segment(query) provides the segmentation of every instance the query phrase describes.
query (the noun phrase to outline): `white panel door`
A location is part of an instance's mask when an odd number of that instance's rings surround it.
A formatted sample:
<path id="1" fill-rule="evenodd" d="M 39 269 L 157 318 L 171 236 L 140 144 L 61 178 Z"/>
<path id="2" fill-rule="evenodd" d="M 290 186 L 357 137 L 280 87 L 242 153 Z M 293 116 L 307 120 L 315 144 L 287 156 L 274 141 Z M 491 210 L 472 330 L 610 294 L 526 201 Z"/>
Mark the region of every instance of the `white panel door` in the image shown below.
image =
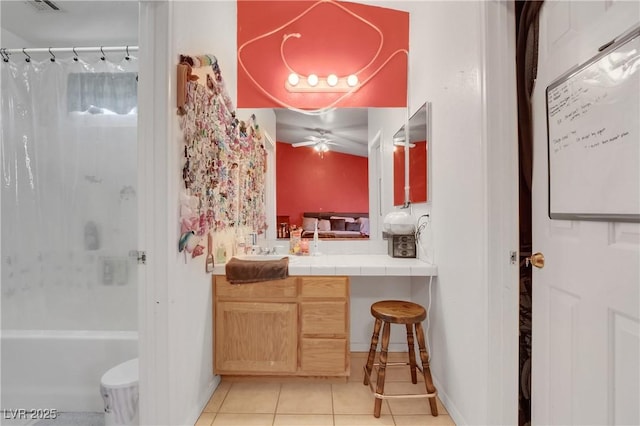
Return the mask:
<path id="1" fill-rule="evenodd" d="M 547 1 L 541 9 L 538 74 L 533 97 L 534 143 L 533 214 L 533 250 L 545 254 L 545 267 L 533 270 L 532 424 L 537 425 L 640 424 L 640 313 L 640 225 L 635 223 L 550 220 L 548 216 L 548 191 L 545 89 L 550 83 L 575 65 L 585 62 L 597 53 L 600 47 L 640 22 L 640 2 L 608 1 L 579 2 L 567 1 Z"/>

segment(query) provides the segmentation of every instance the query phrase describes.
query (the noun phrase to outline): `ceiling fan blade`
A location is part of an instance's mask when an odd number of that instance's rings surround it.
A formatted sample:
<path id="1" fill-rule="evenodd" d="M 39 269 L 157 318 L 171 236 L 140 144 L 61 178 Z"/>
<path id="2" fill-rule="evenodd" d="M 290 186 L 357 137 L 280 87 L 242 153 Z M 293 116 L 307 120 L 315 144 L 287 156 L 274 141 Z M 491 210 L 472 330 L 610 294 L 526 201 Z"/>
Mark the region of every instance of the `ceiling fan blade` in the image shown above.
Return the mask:
<path id="1" fill-rule="evenodd" d="M 298 147 L 314 145 L 318 142 L 315 141 L 302 141 L 304 142 L 293 143 L 292 146 L 294 147 Z"/>
<path id="2" fill-rule="evenodd" d="M 332 133 L 331 129 L 316 127 L 306 127 L 302 126 L 301 129 L 318 133 L 321 135 L 325 135 L 330 134 Z"/>

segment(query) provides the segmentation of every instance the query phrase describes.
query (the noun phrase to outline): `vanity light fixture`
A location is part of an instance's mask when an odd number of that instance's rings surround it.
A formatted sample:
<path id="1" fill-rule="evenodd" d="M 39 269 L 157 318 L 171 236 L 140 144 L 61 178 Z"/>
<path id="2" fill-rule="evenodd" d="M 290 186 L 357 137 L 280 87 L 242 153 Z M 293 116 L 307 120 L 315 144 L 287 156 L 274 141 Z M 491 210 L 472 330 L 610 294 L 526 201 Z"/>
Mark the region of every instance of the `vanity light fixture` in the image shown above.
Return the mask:
<path id="1" fill-rule="evenodd" d="M 291 73 L 288 77 L 288 81 L 289 85 L 294 86 L 296 86 L 300 81 L 300 80 L 299 76 L 295 73 Z"/>
<path id="2" fill-rule="evenodd" d="M 361 85 L 357 76 L 352 74 L 347 77 L 339 77 L 335 74 L 330 74 L 326 77 L 320 77 L 315 74 L 311 74 L 305 78 L 302 78 L 292 71 L 285 82 L 285 88 L 290 92 L 355 92 Z"/>
<path id="3" fill-rule="evenodd" d="M 317 85 L 319 81 L 318 76 L 314 74 L 310 74 L 307 78 L 307 82 L 309 86 L 313 87 L 317 86 Z"/>
<path id="4" fill-rule="evenodd" d="M 329 149 L 328 145 L 324 142 L 320 142 L 314 146 L 314 149 L 319 152 L 323 153 L 329 151 Z"/>

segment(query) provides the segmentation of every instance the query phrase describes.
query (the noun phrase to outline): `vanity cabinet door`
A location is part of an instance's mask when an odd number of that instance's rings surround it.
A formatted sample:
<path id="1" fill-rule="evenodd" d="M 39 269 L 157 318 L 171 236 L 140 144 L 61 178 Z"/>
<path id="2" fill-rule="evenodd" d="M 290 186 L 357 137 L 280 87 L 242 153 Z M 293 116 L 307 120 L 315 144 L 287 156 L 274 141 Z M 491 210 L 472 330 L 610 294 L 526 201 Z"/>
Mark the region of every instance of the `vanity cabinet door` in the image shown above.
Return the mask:
<path id="1" fill-rule="evenodd" d="M 216 304 L 215 369 L 215 374 L 234 374 L 239 375 L 261 373 L 267 374 L 292 373 L 297 371 L 298 312 L 296 303 L 243 302 L 229 301 L 221 301 Z"/>

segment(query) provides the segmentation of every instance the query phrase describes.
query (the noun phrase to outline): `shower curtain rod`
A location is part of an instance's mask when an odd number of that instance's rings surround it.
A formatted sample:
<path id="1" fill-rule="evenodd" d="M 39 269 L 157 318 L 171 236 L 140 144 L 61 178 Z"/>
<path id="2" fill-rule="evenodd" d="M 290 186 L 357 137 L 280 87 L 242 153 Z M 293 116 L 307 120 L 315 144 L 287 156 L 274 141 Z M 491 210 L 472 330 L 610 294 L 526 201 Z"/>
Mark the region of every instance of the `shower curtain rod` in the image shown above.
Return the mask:
<path id="1" fill-rule="evenodd" d="M 131 52 L 138 51 L 138 46 L 97 46 L 95 47 L 86 47 L 52 48 L 22 48 L 12 49 L 2 48 L 0 51 L 7 54 L 21 54 L 28 53 L 26 54 L 49 53 L 73 53 L 77 54 L 82 53 L 92 53 L 96 52 L 108 53 Z"/>

